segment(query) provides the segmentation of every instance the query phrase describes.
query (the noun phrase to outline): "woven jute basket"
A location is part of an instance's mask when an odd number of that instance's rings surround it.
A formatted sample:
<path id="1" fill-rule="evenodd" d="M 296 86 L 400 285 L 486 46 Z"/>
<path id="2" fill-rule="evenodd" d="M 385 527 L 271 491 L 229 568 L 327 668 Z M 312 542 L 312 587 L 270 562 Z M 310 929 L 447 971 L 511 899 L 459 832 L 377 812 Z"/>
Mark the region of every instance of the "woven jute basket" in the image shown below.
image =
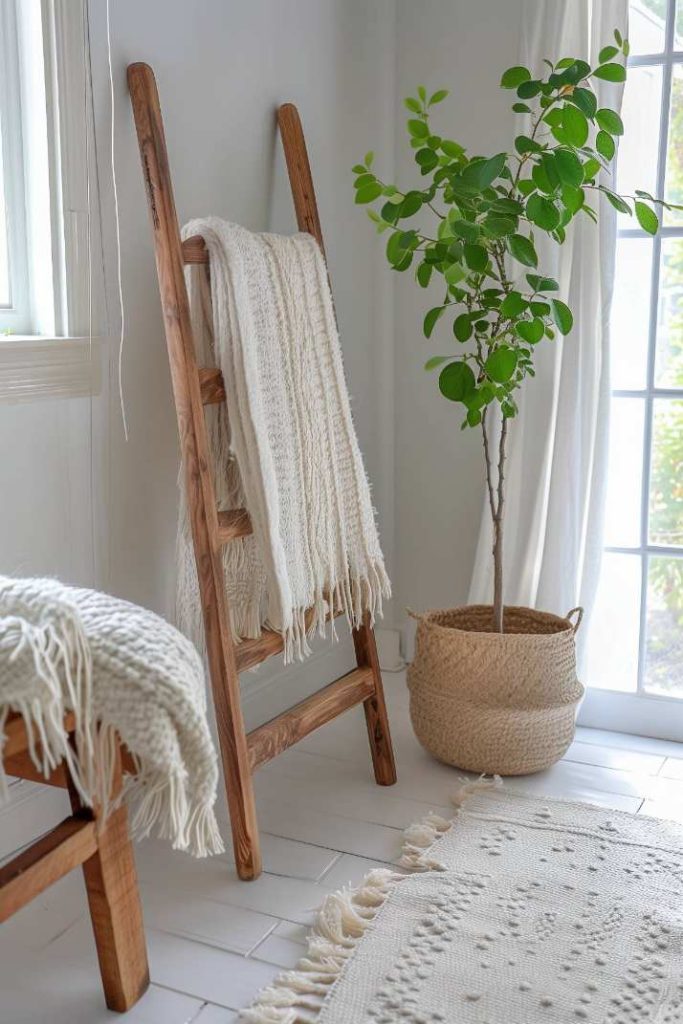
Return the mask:
<path id="1" fill-rule="evenodd" d="M 504 775 L 530 774 L 547 768 L 561 758 L 574 738 L 576 711 L 584 690 L 576 675 L 575 635 L 582 617 L 582 609 L 574 609 L 564 617 L 523 607 L 505 607 L 503 633 L 493 632 L 492 606 L 472 605 L 414 615 L 418 621 L 415 656 L 407 675 L 410 698 L 410 713 L 416 736 L 425 748 L 439 760 L 470 771 Z"/>

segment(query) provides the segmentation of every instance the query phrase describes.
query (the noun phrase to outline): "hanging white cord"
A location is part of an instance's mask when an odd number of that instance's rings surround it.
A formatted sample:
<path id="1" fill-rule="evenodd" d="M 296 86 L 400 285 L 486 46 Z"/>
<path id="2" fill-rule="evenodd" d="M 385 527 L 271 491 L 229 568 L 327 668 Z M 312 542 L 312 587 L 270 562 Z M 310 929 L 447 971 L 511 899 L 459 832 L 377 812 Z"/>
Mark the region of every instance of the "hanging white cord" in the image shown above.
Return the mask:
<path id="1" fill-rule="evenodd" d="M 118 356 L 118 378 L 120 406 L 125 439 L 128 440 L 128 432 L 123 389 L 122 373 L 125 332 L 125 314 L 123 293 L 119 209 L 115 156 L 115 95 L 112 62 L 112 56 L 110 22 L 110 0 L 106 0 L 106 20 L 111 118 L 110 150 L 116 229 L 118 291 L 120 310 L 120 332 Z"/>
<path id="2" fill-rule="evenodd" d="M 92 263 L 91 174 L 90 129 L 89 110 L 89 87 L 90 83 L 89 68 L 89 29 L 87 3 L 83 2 L 83 37 L 82 41 L 83 51 L 83 108 L 85 143 L 87 227 L 88 299 L 88 318 L 89 364 L 91 375 L 93 368 L 93 315 Z M 90 501 L 90 534 L 93 584 L 96 580 L 95 505 L 94 485 L 93 400 L 92 389 L 90 390 L 89 425 L 89 450 L 90 454 L 89 477 Z"/>

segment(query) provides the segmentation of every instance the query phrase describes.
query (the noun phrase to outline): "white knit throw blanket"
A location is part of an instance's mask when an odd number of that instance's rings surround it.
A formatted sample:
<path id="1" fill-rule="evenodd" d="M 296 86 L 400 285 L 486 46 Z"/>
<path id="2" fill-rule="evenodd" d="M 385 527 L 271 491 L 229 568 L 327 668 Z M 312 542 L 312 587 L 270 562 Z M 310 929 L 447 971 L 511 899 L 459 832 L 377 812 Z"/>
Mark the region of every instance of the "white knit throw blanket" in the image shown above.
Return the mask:
<path id="1" fill-rule="evenodd" d="M 200 657 L 189 641 L 155 614 L 116 598 L 95 591 L 65 587 L 52 579 L 13 579 L 0 576 L 0 798 L 7 793 L 1 755 L 8 713 L 21 712 L 29 733 L 31 758 L 44 775 L 65 760 L 81 799 L 87 806 L 100 805 L 104 819 L 111 808 L 112 778 L 117 752 L 117 734 L 132 754 L 138 771 L 125 782 L 124 797 L 131 805 L 133 836 L 144 837 L 152 831 L 198 856 L 221 852 L 223 847 L 213 810 L 218 780 L 217 760 L 207 723 L 204 675 Z M 63 726 L 66 710 L 75 713 L 75 735 L 73 748 Z"/>
<path id="2" fill-rule="evenodd" d="M 323 634 L 328 616 L 343 613 L 352 627 L 358 626 L 367 610 L 373 621 L 390 589 L 379 543 L 368 484 L 352 420 L 327 272 L 319 247 L 310 235 L 255 234 L 214 217 L 188 223 L 182 236 L 202 235 L 210 255 L 210 295 L 203 267 L 189 270 L 192 317 L 199 359 L 222 368 L 228 404 L 207 410 L 219 510 L 247 506 L 255 534 L 225 546 L 224 565 L 235 636 L 257 637 L 264 625 L 283 634 L 286 661 L 309 653 L 308 638 L 315 630 Z M 177 624 L 197 643 L 201 642 L 200 604 L 185 507 L 182 498 L 178 546 Z"/>

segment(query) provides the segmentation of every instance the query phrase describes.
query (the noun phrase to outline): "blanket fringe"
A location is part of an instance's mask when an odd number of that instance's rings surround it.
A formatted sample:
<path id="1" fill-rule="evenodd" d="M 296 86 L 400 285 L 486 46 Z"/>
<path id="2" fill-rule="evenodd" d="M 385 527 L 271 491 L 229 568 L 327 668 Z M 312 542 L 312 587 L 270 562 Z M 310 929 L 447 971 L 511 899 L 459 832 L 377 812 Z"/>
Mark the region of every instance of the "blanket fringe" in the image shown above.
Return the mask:
<path id="1" fill-rule="evenodd" d="M 376 869 L 367 874 L 357 889 L 348 887 L 327 896 L 318 914 L 316 922 L 307 940 L 307 952 L 295 969 L 280 974 L 271 985 L 261 991 L 255 1003 L 240 1014 L 239 1020 L 245 1024 L 315 1024 L 322 1006 L 355 950 L 358 943 L 371 926 L 394 888 L 416 871 L 442 870 L 443 866 L 433 854 L 437 842 L 452 826 L 457 816 L 450 821 L 432 812 L 421 821 L 406 828 L 399 866 L 407 870 L 403 873 L 389 869 Z M 481 779 L 461 783 L 451 799 L 457 809 L 462 808 L 469 797 L 483 790 L 497 788 L 503 784 L 499 777 Z"/>

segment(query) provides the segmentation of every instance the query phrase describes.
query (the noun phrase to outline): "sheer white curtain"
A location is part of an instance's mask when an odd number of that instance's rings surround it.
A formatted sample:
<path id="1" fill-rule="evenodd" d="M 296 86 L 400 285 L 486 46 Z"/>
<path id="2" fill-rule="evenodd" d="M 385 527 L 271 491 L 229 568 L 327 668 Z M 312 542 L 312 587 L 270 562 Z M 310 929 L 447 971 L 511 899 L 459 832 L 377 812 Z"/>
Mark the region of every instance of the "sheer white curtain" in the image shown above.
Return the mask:
<path id="1" fill-rule="evenodd" d="M 609 312 L 613 286 L 617 214 L 601 195 L 599 228 L 582 214 L 569 231 L 565 246 L 559 247 L 547 239 L 538 245 L 540 270 L 557 278 L 561 293 L 574 312 L 574 327 L 569 336 L 537 346 L 536 378 L 526 381 L 520 399 L 520 414 L 511 422 L 508 433 L 507 492 L 504 547 L 505 603 L 531 606 L 563 614 L 578 603 L 590 611 L 596 589 L 602 543 L 602 518 L 606 480 L 609 407 Z M 577 56 L 597 63 L 599 49 L 613 41 L 613 29 L 627 32 L 628 0 L 524 0 L 521 62 L 538 74 L 544 73 L 543 57 Z M 492 534 L 488 508 L 485 503 L 470 593 L 471 602 L 490 602 L 492 595 Z M 600 104 L 620 110 L 623 87 L 592 80 Z M 598 208 L 596 193 L 592 194 L 589 204 Z"/>

